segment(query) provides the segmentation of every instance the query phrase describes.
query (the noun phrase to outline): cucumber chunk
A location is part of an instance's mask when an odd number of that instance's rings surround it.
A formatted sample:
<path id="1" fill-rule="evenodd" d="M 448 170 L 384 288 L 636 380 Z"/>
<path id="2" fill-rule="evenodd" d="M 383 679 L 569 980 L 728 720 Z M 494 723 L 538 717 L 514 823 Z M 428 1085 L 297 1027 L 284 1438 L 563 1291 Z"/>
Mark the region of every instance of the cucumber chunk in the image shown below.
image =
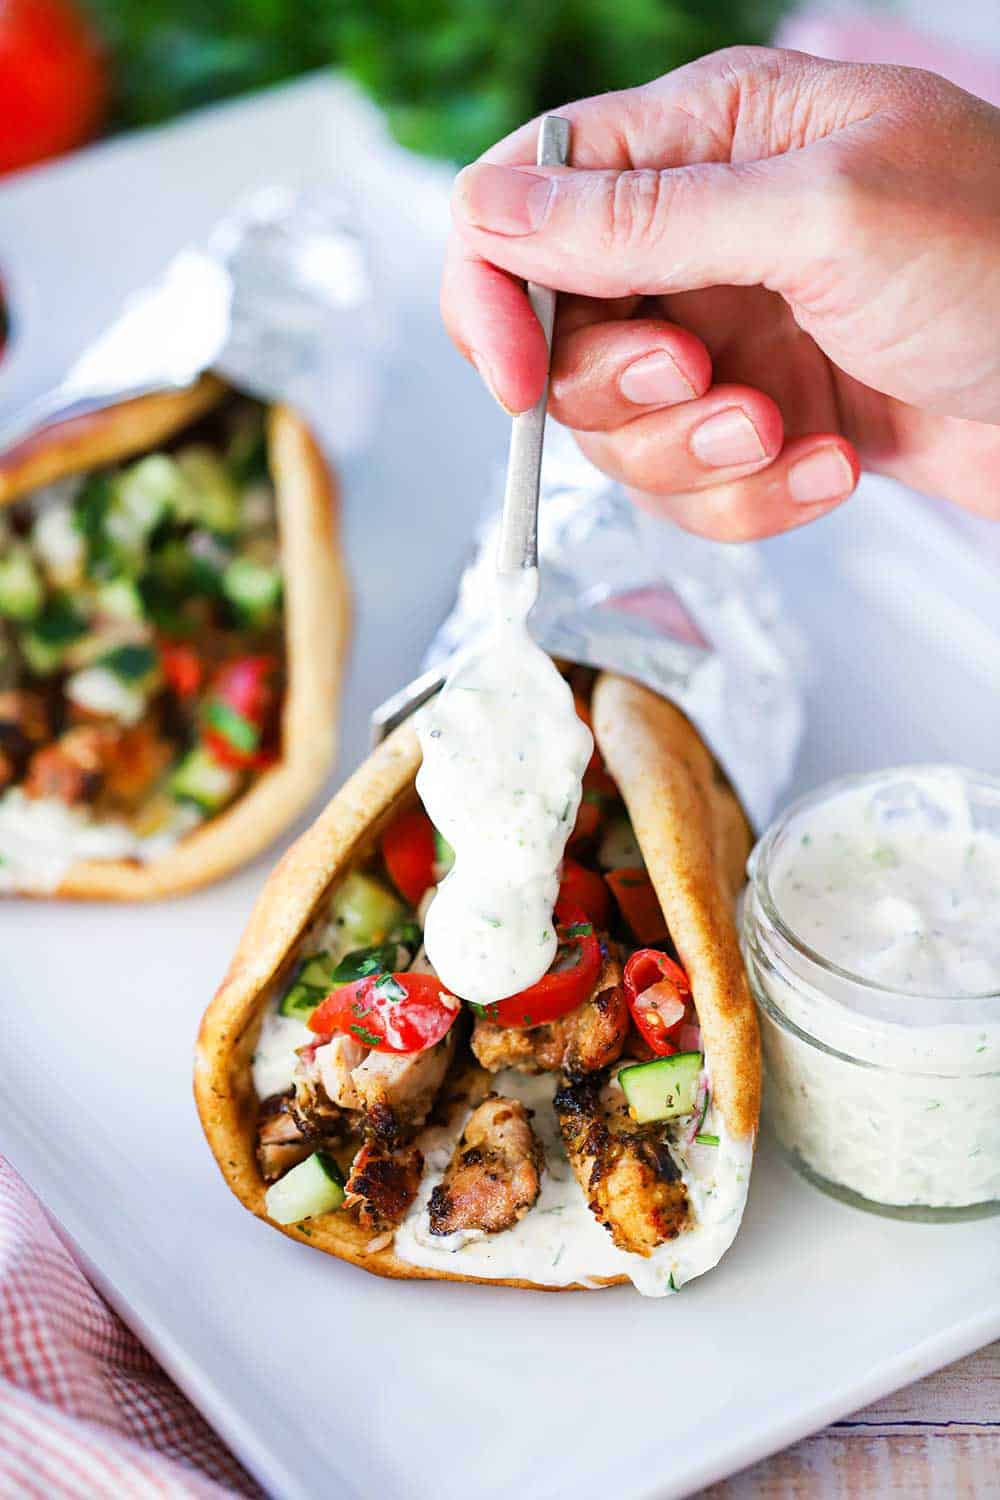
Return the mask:
<path id="1" fill-rule="evenodd" d="M 324 1152 L 315 1152 L 293 1168 L 267 1190 L 265 1197 L 266 1212 L 273 1221 L 282 1225 L 294 1224 L 306 1219 L 336 1210 L 343 1204 L 345 1197 L 343 1176 L 334 1159 Z"/>
<path id="2" fill-rule="evenodd" d="M 195 445 L 181 450 L 175 458 L 185 485 L 178 499 L 177 512 L 180 519 L 205 527 L 208 531 L 231 536 L 239 527 L 240 493 L 224 463 L 212 449 L 206 446 Z"/>
<path id="3" fill-rule="evenodd" d="M 291 984 L 282 999 L 279 1008 L 280 1014 L 306 1021 L 332 988 L 334 964 L 330 954 L 318 953 L 304 957 L 295 972 Z"/>
<path id="4" fill-rule="evenodd" d="M 692 1114 L 696 1108 L 699 1080 L 703 1063 L 703 1053 L 690 1051 L 623 1068 L 618 1075 L 618 1081 L 624 1092 L 632 1113 L 639 1124 L 669 1120 Z"/>
<path id="5" fill-rule="evenodd" d="M 41 610 L 45 596 L 44 584 L 27 546 L 14 544 L 0 559 L 0 615 L 21 622 L 28 622 L 35 618 Z"/>
<path id="6" fill-rule="evenodd" d="M 107 581 L 96 590 L 96 600 L 99 612 L 116 620 L 140 621 L 145 618 L 145 609 L 143 601 L 135 582 L 123 577 Z"/>
<path id="7" fill-rule="evenodd" d="M 244 619 L 253 624 L 265 624 L 274 617 L 282 594 L 282 579 L 279 569 L 244 557 L 236 557 L 226 567 L 222 576 L 223 592 Z"/>
<path id="8" fill-rule="evenodd" d="M 369 876 L 353 871 L 343 881 L 332 896 L 329 909 L 331 920 L 341 929 L 346 943 L 353 947 L 371 946 L 383 942 L 387 936 L 408 914 L 407 909 L 385 885 Z"/>
<path id="9" fill-rule="evenodd" d="M 186 488 L 184 477 L 175 461 L 166 454 L 150 454 L 129 466 L 114 481 L 112 508 L 124 513 L 129 520 L 125 528 L 134 543 L 148 536 L 169 513 L 177 510 Z"/>
<path id="10" fill-rule="evenodd" d="M 234 768 L 223 766 L 213 759 L 204 748 L 198 747 L 188 752 L 170 777 L 169 790 L 175 800 L 194 803 L 203 811 L 210 814 L 219 810 L 235 795 L 240 783 L 240 772 Z"/>
<path id="11" fill-rule="evenodd" d="M 598 862 L 604 869 L 644 868 L 644 861 L 631 823 L 628 817 L 623 815 L 610 821 L 603 835 L 598 851 Z"/>

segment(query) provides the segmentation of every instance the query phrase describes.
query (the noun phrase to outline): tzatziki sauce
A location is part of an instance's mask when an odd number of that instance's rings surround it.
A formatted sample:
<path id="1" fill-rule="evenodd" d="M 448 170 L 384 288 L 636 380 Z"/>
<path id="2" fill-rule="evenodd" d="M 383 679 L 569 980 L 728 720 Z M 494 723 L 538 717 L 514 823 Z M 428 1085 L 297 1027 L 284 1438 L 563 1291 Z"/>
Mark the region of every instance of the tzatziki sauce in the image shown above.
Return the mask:
<path id="1" fill-rule="evenodd" d="M 544 1152 L 545 1163 L 538 1200 L 517 1224 L 502 1233 L 441 1237 L 431 1234 L 428 1206 L 433 1189 L 440 1183 L 467 1118 L 463 1110 L 450 1125 L 427 1128 L 417 1139 L 427 1162 L 417 1198 L 394 1236 L 394 1253 L 409 1264 L 428 1269 L 488 1279 L 522 1279 L 544 1286 L 593 1285 L 612 1278 L 627 1278 L 643 1296 L 666 1296 L 717 1264 L 734 1239 L 743 1214 L 752 1163 L 752 1139 L 733 1140 L 712 1104 L 704 1125 L 718 1136 L 718 1145 L 691 1144 L 683 1148 L 682 1173 L 692 1210 L 692 1224 L 675 1239 L 664 1242 L 647 1257 L 619 1250 L 591 1212 L 566 1156 L 551 1103 L 558 1081 L 552 1074 L 531 1076 L 510 1070 L 498 1073 L 492 1086 L 503 1096 L 518 1099 L 533 1112 L 532 1125 Z"/>
<path id="2" fill-rule="evenodd" d="M 464 654 L 440 692 L 419 715 L 418 730 L 423 756 L 416 787 L 433 823 L 454 850 L 454 864 L 429 907 L 423 936 L 430 961 L 450 991 L 473 1003 L 486 1004 L 527 989 L 545 975 L 555 956 L 558 941 L 552 919 L 562 858 L 581 800 L 582 778 L 594 746 L 590 731 L 577 715 L 571 690 L 550 657 L 531 639 L 526 620 L 538 594 L 537 569 L 515 573 L 497 574 L 494 625 Z"/>
<path id="3" fill-rule="evenodd" d="M 924 1217 L 1000 1207 L 1000 782 L 952 767 L 917 767 L 860 777 L 833 784 L 794 805 L 767 834 L 752 856 L 743 927 L 748 965 L 761 1012 L 767 1079 L 766 1110 L 780 1140 L 807 1174 L 868 1204 Z"/>

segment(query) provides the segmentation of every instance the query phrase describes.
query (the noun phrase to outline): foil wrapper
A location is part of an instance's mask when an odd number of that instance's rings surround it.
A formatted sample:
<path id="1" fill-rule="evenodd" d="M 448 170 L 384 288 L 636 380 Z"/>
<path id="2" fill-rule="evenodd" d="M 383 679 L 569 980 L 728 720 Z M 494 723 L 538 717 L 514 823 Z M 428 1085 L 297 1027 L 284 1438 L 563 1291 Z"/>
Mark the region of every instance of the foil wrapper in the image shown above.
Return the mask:
<path id="1" fill-rule="evenodd" d="M 0 451 L 11 449 L 41 428 L 142 394 L 185 387 L 211 369 L 248 395 L 290 403 L 309 421 L 335 457 L 347 458 L 363 448 L 371 431 L 388 340 L 386 322 L 373 291 L 367 246 L 354 228 L 360 217 L 348 198 L 329 185 L 296 192 L 280 185 L 258 190 L 216 226 L 205 245 L 189 247 L 176 255 L 156 282 L 128 299 L 117 318 L 77 359 L 57 386 L 0 420 Z"/>
<path id="2" fill-rule="evenodd" d="M 623 490 L 586 461 L 566 430 L 550 427 L 542 473 L 539 518 L 540 596 L 529 623 L 533 635 L 553 656 L 631 676 L 675 703 L 692 720 L 730 778 L 757 828 L 766 824 L 792 771 L 803 729 L 803 704 L 800 682 L 804 645 L 788 620 L 757 548 L 718 544 L 688 534 L 639 510 Z M 461 579 L 456 606 L 434 639 L 425 665 L 435 667 L 468 645 L 489 625 L 499 514 L 484 525 L 475 557 Z"/>

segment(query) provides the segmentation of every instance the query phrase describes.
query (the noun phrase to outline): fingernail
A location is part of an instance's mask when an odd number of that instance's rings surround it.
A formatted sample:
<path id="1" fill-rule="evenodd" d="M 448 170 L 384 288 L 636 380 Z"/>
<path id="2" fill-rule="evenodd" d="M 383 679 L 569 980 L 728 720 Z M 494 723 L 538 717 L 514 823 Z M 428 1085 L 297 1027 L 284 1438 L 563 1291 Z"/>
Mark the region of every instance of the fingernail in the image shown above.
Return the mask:
<path id="1" fill-rule="evenodd" d="M 851 467 L 842 451 L 833 446 L 814 451 L 791 466 L 788 475 L 788 488 L 792 500 L 800 504 L 812 504 L 846 497 L 854 487 L 854 475 Z"/>
<path id="2" fill-rule="evenodd" d="M 715 468 L 730 467 L 758 461 L 767 455 L 752 422 L 741 408 L 729 408 L 707 419 L 691 435 L 689 445 L 695 457 L 707 466 Z"/>
<path id="3" fill-rule="evenodd" d="M 695 397 L 695 390 L 667 351 L 657 351 L 641 357 L 625 368 L 619 378 L 619 388 L 622 395 L 629 402 L 640 405 L 669 404 L 687 401 Z"/>
<path id="4" fill-rule="evenodd" d="M 553 180 L 521 170 L 480 162 L 464 169 L 455 181 L 455 206 L 470 225 L 497 234 L 516 236 L 529 234 L 541 227 L 547 215 L 555 185 Z"/>
<path id="5" fill-rule="evenodd" d="M 499 394 L 492 374 L 487 364 L 479 355 L 471 353 L 471 360 L 491 395 L 504 411 L 512 416 L 516 414 L 502 399 Z"/>

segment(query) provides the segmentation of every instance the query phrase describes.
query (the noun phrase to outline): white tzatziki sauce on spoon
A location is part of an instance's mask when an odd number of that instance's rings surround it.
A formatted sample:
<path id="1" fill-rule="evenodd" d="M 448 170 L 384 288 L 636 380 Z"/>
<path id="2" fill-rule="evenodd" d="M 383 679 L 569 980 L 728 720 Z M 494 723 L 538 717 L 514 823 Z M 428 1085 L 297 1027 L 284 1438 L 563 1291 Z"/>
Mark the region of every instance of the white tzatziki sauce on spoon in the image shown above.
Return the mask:
<path id="1" fill-rule="evenodd" d="M 572 692 L 549 656 L 530 638 L 526 620 L 538 594 L 538 574 L 535 568 L 497 575 L 493 625 L 460 660 L 441 691 L 420 714 L 417 727 L 424 758 L 416 786 L 432 821 L 454 850 L 455 862 L 429 907 L 424 933 L 427 954 L 449 990 L 473 1003 L 486 1004 L 516 993 L 536 983 L 549 969 L 558 948 L 553 918 L 561 860 L 579 808 L 583 775 L 593 748 L 593 738 L 576 713 Z"/>

